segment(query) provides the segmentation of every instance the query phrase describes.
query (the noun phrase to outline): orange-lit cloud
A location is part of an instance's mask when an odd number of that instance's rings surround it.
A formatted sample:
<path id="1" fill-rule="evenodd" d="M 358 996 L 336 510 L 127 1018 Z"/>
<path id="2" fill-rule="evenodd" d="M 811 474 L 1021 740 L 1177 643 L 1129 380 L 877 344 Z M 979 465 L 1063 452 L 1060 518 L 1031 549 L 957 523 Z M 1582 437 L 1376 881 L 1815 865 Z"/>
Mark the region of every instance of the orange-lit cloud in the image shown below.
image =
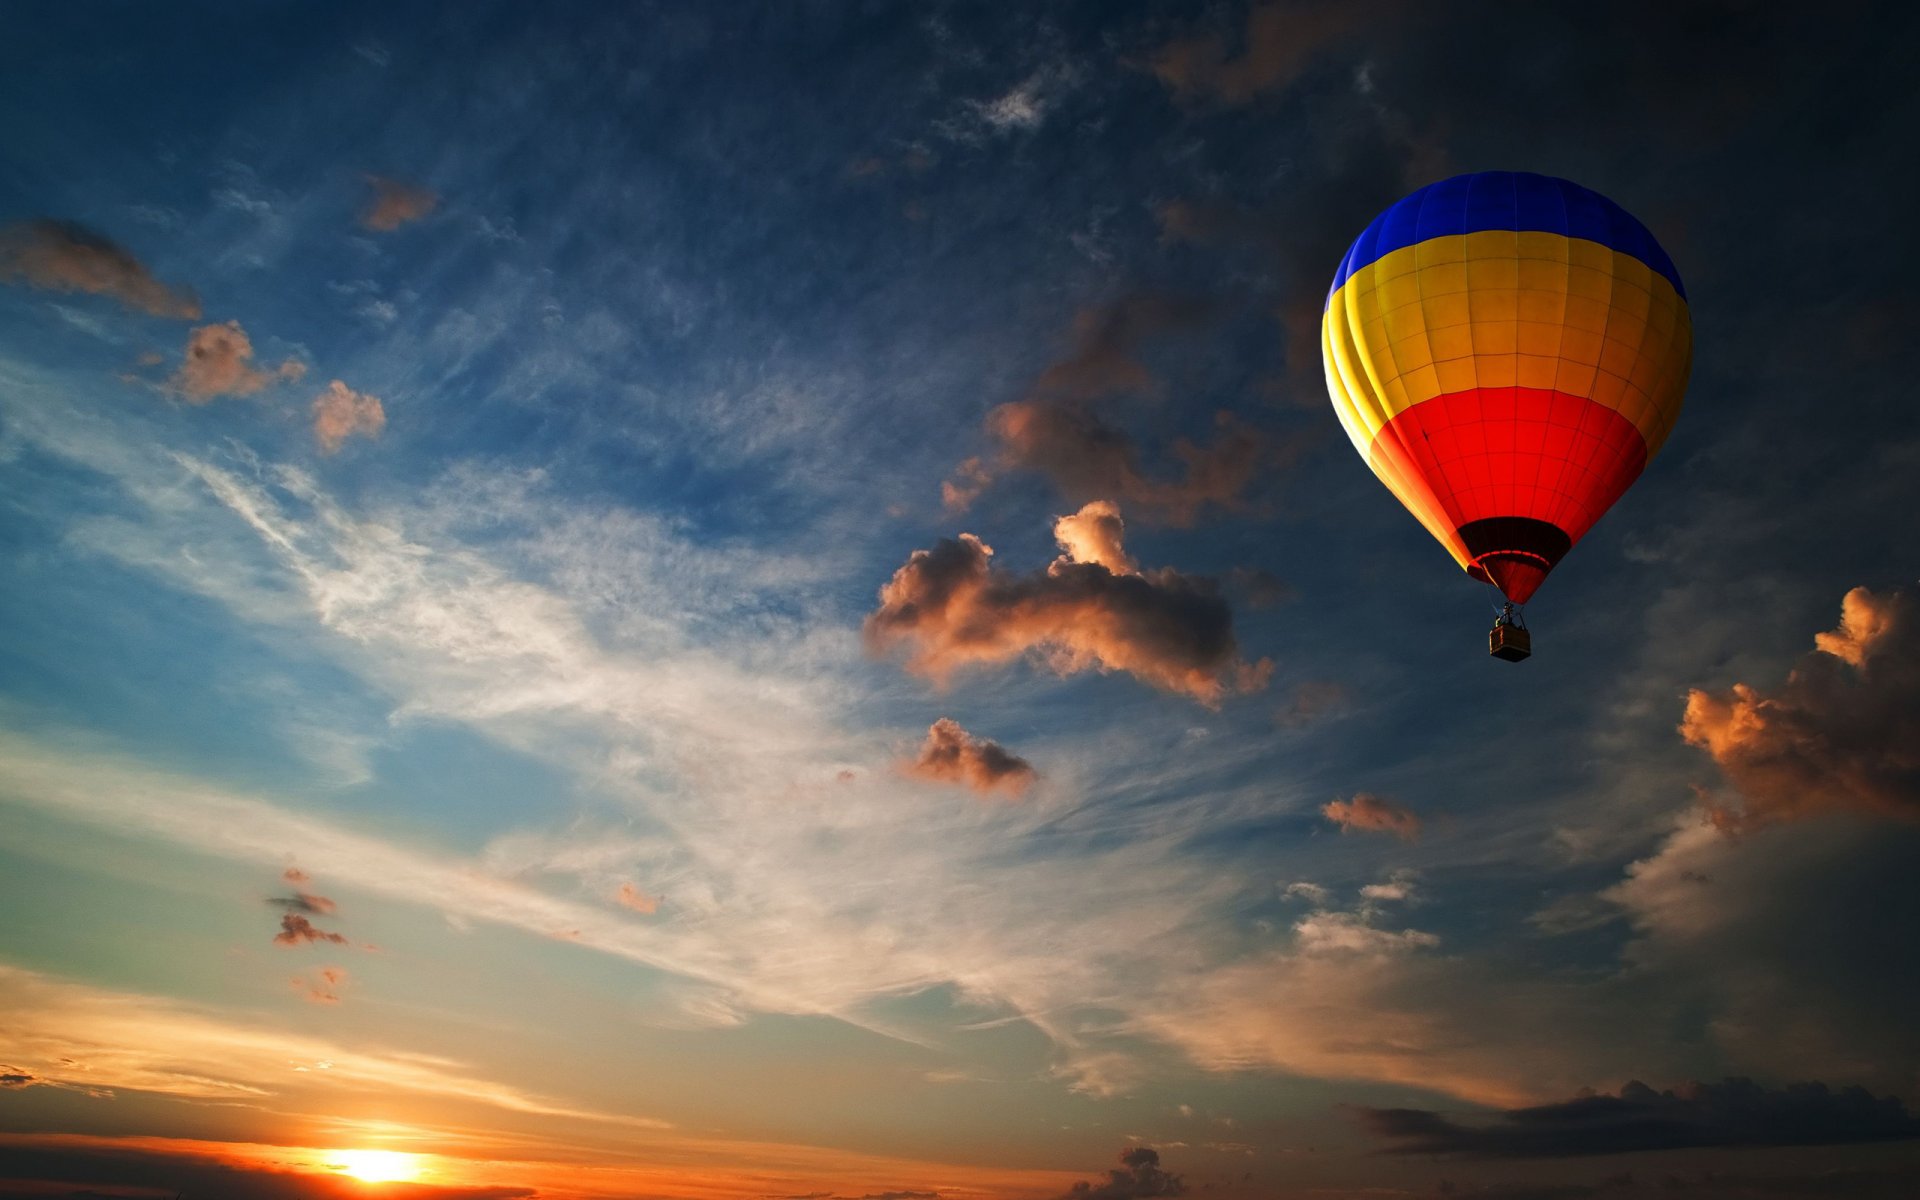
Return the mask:
<path id="1" fill-rule="evenodd" d="M 410 222 L 421 220 L 438 206 L 439 196 L 431 190 L 384 177 L 370 175 L 365 178 L 373 191 L 373 195 L 360 217 L 362 225 L 376 231 L 391 232 Z"/>
<path id="2" fill-rule="evenodd" d="M 1069 558 L 1076 562 L 1100 564 L 1117 576 L 1138 573 L 1138 565 L 1124 549 L 1124 523 L 1117 505 L 1108 499 L 1087 502 L 1077 513 L 1059 518 L 1055 525 L 1055 537 Z"/>
<path id="3" fill-rule="evenodd" d="M 1157 336 L 1196 329 L 1214 313 L 1213 305 L 1190 298 L 1140 292 L 1076 317 L 1074 350 L 1042 371 L 1024 398 L 998 406 L 987 416 L 986 429 L 999 448 L 994 462 L 975 456 L 964 460 L 941 488 L 948 511 L 963 512 L 997 475 L 1009 470 L 1032 470 L 1046 475 L 1075 502 L 1110 497 L 1157 521 L 1189 526 L 1208 505 L 1233 507 L 1271 449 L 1265 436 L 1225 411 L 1216 414 L 1216 437 L 1204 447 L 1182 437 L 1172 445 L 1184 471 L 1176 478 L 1155 478 L 1142 466 L 1136 441 L 1096 410 L 1096 401 L 1123 393 L 1154 394 L 1160 385 L 1139 354 L 1143 343 Z"/>
<path id="4" fill-rule="evenodd" d="M 345 944 L 348 939 L 342 935 L 315 927 L 307 917 L 299 913 L 289 912 L 281 917 L 281 931 L 272 938 L 275 944 L 293 946 L 318 942 Z"/>
<path id="5" fill-rule="evenodd" d="M 1214 706 L 1230 693 L 1258 690 L 1272 673 L 1270 660 L 1249 663 L 1239 660 L 1230 611 L 1212 580 L 1163 569 L 1118 575 L 1104 565 L 1063 555 L 1042 571 L 1020 576 L 994 570 L 991 549 L 973 534 L 964 534 L 913 554 L 880 591 L 880 607 L 866 619 L 864 630 L 870 647 L 881 654 L 905 648 L 907 668 L 942 683 L 962 667 L 1003 663 L 1031 654 L 1062 675 L 1088 670 L 1124 671 L 1149 684 Z M 1101 552 L 1125 557 L 1117 528 Z"/>
<path id="6" fill-rule="evenodd" d="M 1405 807 L 1371 793 L 1360 792 L 1348 799 L 1330 801 L 1322 807 L 1322 814 L 1345 832 L 1355 831 L 1389 833 L 1405 841 L 1414 841 L 1419 835 L 1422 823 L 1419 816 Z"/>
<path id="7" fill-rule="evenodd" d="M 1226 41 L 1216 33 L 1173 41 L 1152 58 L 1152 71 L 1181 99 L 1208 99 L 1230 105 L 1244 104 L 1263 92 L 1283 87 L 1294 81 L 1314 58 L 1329 47 L 1376 27 L 1386 4 L 1364 0 L 1313 0 L 1304 4 L 1269 3 L 1251 8 L 1237 53 L 1231 53 Z"/>
<path id="8" fill-rule="evenodd" d="M 650 915 L 658 911 L 659 898 L 646 893 L 631 882 L 622 882 L 615 895 L 615 899 L 624 906 L 639 913 Z"/>
<path id="9" fill-rule="evenodd" d="M 185 357 L 171 380 L 171 387 L 191 403 L 201 404 L 221 396 L 240 396 L 254 394 L 276 382 L 297 380 L 305 374 L 305 364 L 290 358 L 270 370 L 263 370 L 253 365 L 254 351 L 249 337 L 237 320 L 197 327 L 190 332 Z"/>
<path id="10" fill-rule="evenodd" d="M 1182 437 L 1173 443 L 1173 453 L 1184 465 L 1184 475 L 1171 479 L 1150 478 L 1139 464 L 1136 443 L 1081 400 L 1029 399 L 1002 404 L 988 415 L 987 429 L 1000 445 L 1002 466 L 1038 471 L 1050 477 L 1066 496 L 1078 500 L 1105 495 L 1118 497 L 1155 520 L 1177 526 L 1190 526 L 1206 506 L 1232 507 L 1254 477 L 1269 448 L 1266 437 L 1225 410 L 1216 414 L 1217 437 L 1204 446 Z M 942 489 L 950 508 L 978 486 L 963 473 Z"/>
<path id="11" fill-rule="evenodd" d="M 310 975 L 298 975 L 291 978 L 292 988 L 309 1002 L 324 1005 L 337 1005 L 340 1001 L 340 993 L 349 978 L 348 972 L 343 968 L 330 966 L 321 968 Z"/>
<path id="12" fill-rule="evenodd" d="M 386 426 L 386 416 L 382 402 L 378 397 L 354 391 L 336 378 L 312 403 L 312 423 L 314 433 L 323 453 L 332 454 L 351 436 L 378 437 Z"/>
<path id="13" fill-rule="evenodd" d="M 1679 731 L 1688 742 L 1707 751 L 1742 800 L 1738 807 L 1710 806 L 1710 814 L 1721 827 L 1738 830 L 1840 810 L 1913 820 L 1920 819 L 1920 622 L 1911 593 L 1879 594 L 1857 587 L 1845 595 L 1839 629 L 1817 635 L 1815 651 L 1805 655 L 1780 688 L 1770 693 L 1740 682 L 1721 694 L 1698 689 L 1690 691 Z"/>
<path id="14" fill-rule="evenodd" d="M 981 792 L 1003 789 L 1014 795 L 1021 794 L 1037 775 L 1030 763 L 991 740 L 973 736 L 952 719 L 942 717 L 932 724 L 916 759 L 904 766 L 910 773 L 926 779 L 963 785 Z"/>
<path id="15" fill-rule="evenodd" d="M 0 281 L 20 280 L 30 286 L 48 290 L 110 296 L 127 307 L 161 317 L 196 319 L 203 314 L 198 300 L 191 293 L 159 282 L 132 254 L 103 235 L 74 222 L 42 219 L 9 226 L 0 232 Z"/>

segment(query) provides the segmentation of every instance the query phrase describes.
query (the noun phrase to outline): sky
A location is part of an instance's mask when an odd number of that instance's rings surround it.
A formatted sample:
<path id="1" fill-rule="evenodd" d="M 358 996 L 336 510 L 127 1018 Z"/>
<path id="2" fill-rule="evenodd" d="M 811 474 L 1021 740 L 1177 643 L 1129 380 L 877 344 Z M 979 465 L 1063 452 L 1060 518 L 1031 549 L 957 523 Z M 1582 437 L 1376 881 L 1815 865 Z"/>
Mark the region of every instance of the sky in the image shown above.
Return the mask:
<path id="1" fill-rule="evenodd" d="M 1905 5 L 1260 3 L 53 4 L 14 0 L 0 14 L 0 1195 L 12 1197 L 1068 1200 L 1543 1200 L 1915 1195 L 1920 1189 L 1920 579 L 1920 409 L 1915 408 L 1914 11 Z M 1378 211 L 1420 185 L 1480 169 L 1562 175 L 1613 198 L 1649 226 L 1685 277 L 1696 346 L 1685 408 L 1661 455 L 1527 606 L 1535 657 L 1516 666 L 1486 657 L 1487 596 L 1371 475 L 1337 425 L 1318 355 L 1318 316 L 1342 252 Z"/>

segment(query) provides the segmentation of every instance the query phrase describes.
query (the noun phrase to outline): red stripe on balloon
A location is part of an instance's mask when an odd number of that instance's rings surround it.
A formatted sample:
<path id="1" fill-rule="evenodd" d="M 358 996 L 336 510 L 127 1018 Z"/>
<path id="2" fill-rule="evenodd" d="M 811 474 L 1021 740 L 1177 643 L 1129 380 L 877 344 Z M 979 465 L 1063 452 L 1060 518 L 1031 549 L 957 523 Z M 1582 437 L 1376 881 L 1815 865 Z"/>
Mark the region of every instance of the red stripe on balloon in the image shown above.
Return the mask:
<path id="1" fill-rule="evenodd" d="M 1402 411 L 1381 430 L 1370 447 L 1369 459 L 1383 478 L 1406 480 L 1415 487 L 1398 489 L 1411 508 L 1428 507 L 1435 523 L 1454 530 L 1472 522 L 1499 517 L 1522 517 L 1549 522 L 1576 543 L 1641 473 L 1647 461 L 1647 444 L 1634 424 L 1614 410 L 1582 397 L 1545 389 L 1504 387 L 1474 389 L 1434 397 Z"/>

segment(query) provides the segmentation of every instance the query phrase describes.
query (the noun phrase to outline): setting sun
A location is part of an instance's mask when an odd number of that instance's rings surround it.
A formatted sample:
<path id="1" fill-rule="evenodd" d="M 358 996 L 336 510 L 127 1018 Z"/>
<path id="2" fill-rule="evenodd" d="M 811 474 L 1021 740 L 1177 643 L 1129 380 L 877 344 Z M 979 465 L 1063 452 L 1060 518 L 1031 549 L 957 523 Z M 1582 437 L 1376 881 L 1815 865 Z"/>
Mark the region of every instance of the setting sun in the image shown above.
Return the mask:
<path id="1" fill-rule="evenodd" d="M 382 1150 L 353 1150 L 338 1152 L 335 1169 L 362 1182 L 403 1182 L 415 1180 L 420 1175 L 420 1164 L 416 1155 L 401 1152 Z"/>

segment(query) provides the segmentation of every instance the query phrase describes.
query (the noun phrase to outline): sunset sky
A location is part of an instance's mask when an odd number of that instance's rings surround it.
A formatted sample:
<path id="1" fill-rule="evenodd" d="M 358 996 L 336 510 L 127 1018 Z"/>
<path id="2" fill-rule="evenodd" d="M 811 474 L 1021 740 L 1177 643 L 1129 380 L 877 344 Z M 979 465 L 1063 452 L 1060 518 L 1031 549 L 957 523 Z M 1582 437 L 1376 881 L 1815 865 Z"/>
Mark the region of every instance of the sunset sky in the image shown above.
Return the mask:
<path id="1" fill-rule="evenodd" d="M 1920 1196 L 1920 445 L 1913 9 L 1909 5 L 1278 3 L 15 3 L 0 7 L 0 1197 L 792 1200 L 1593 1200 Z M 1334 417 L 1319 356 L 1319 316 L 1342 252 L 1379 211 L 1417 186 L 1482 169 L 1563 175 L 1645 221 L 1685 278 L 1696 347 L 1685 409 L 1664 452 L 1527 606 L 1536 655 L 1514 666 L 1486 657 L 1489 600 L 1365 467 Z"/>

